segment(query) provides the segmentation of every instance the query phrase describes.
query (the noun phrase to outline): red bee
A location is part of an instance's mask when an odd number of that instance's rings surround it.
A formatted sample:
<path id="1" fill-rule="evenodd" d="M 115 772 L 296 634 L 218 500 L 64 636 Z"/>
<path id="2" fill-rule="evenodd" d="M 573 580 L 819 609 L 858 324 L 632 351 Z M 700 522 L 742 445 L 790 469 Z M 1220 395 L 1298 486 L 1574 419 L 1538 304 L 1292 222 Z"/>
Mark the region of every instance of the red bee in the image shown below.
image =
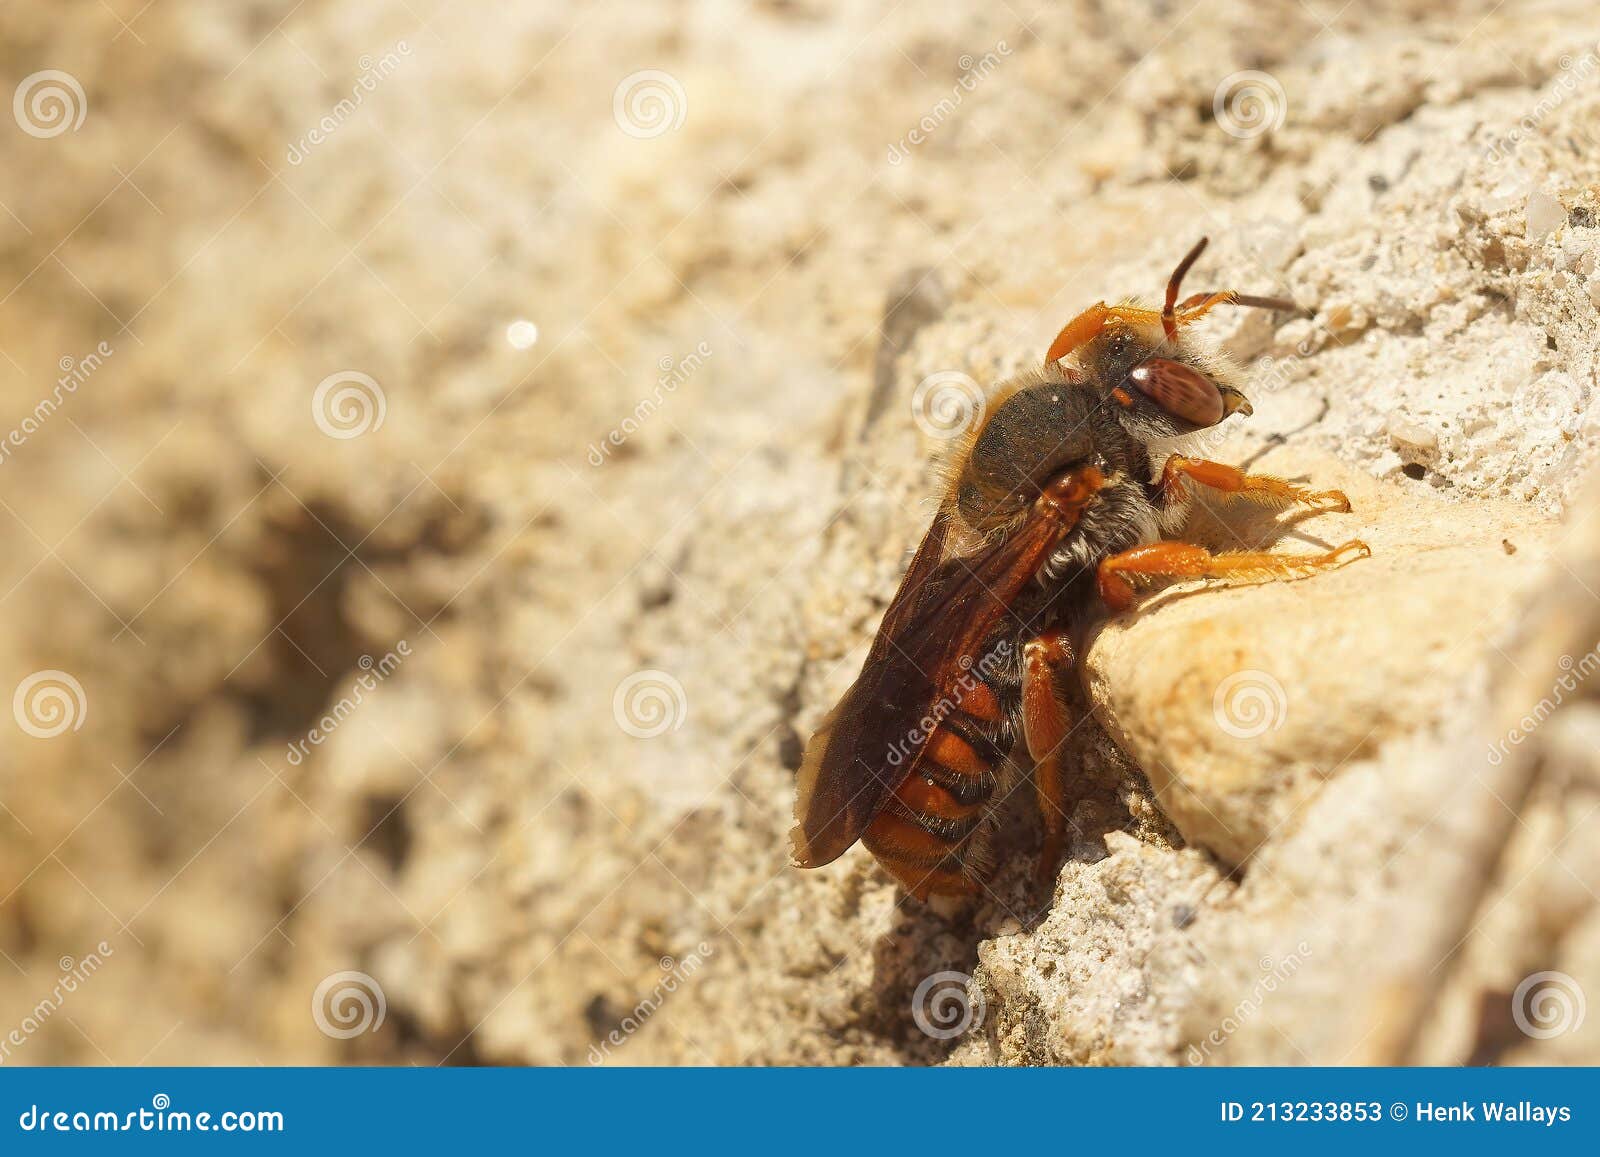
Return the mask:
<path id="1" fill-rule="evenodd" d="M 1162 310 L 1098 303 L 1062 328 L 1040 367 L 996 386 L 983 417 L 954 454 L 951 484 L 884 617 L 860 676 L 809 741 L 799 773 L 792 855 L 801 868 L 828 865 L 858 840 L 917 898 L 975 892 L 993 865 L 992 835 L 999 805 L 1024 769 L 1031 767 L 1045 835 L 1038 872 L 1048 879 L 1061 855 L 1067 810 L 1062 744 L 1073 723 L 1066 683 L 1084 625 L 1104 606 L 1119 612 L 1132 606 L 1135 582 L 1163 577 L 1294 578 L 1371 554 L 1359 540 L 1318 555 L 1218 554 L 1171 538 L 1187 520 L 1191 486 L 1203 485 L 1278 507 L 1310 503 L 1348 512 L 1346 496 L 1171 452 L 1175 441 L 1249 410 L 1237 365 L 1196 343 L 1187 327 L 1220 304 L 1298 311 L 1292 302 L 1228 292 L 1204 293 L 1177 301 L 1182 280 L 1207 243 L 1202 238 L 1170 277 Z"/>

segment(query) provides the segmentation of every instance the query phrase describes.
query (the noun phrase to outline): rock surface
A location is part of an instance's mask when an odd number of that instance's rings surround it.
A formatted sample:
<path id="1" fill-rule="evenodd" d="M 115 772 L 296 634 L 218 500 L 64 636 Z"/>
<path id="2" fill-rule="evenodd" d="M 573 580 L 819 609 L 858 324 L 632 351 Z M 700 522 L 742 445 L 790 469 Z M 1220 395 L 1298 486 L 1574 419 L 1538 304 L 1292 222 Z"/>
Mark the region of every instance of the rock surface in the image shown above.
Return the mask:
<path id="1" fill-rule="evenodd" d="M 1600 448 L 1600 91 L 1591 3 L 1317 5 L 1291 0 L 942 6 L 682 3 L 657 7 L 252 1 L 226 5 L 5 5 L 0 34 L 8 84 L 54 68 L 79 80 L 87 110 L 73 131 L 0 131 L 0 431 L 16 431 L 0 464 L 0 691 L 61 671 L 83 688 L 77 730 L 0 731 L 0 1031 L 25 1025 L 66 968 L 106 945 L 104 965 L 7 1062 L 1201 1063 L 1600 1060 L 1600 1016 L 1533 1034 L 1513 996 L 1533 976 L 1600 994 L 1591 670 L 1596 510 L 1579 489 Z M 1428 633 L 1507 593 L 1458 663 L 1306 619 L 1305 636 L 1377 671 L 1368 683 L 1294 658 L 1285 724 L 1237 765 L 1271 788 L 1258 813 L 1223 794 L 1228 833 L 1211 832 L 1095 726 L 1073 738 L 1082 785 L 1069 856 L 1049 894 L 1029 883 L 1037 834 L 1024 806 L 1008 823 L 1008 856 L 978 906 L 946 915 L 908 902 L 861 851 L 813 874 L 789 869 L 784 849 L 799 745 L 853 674 L 928 515 L 946 400 L 1035 362 L 1065 317 L 1097 299 L 1153 292 L 1200 233 L 1213 238 L 1193 282 L 1286 294 L 1317 308 L 1311 321 L 1235 312 L 1207 325 L 1249 369 L 1256 414 L 1227 452 L 1241 462 L 1278 445 L 1321 477 L 1339 463 L 1358 510 L 1302 529 L 1368 535 L 1379 554 L 1312 583 L 1173 598 L 1108 631 L 1096 662 L 1114 701 L 1119 646 L 1157 648 L 1214 616 L 1281 626 L 1255 646 L 1291 646 L 1291 609 L 1385 580 L 1386 597 L 1422 599 L 1418 575 L 1440 575 L 1426 615 L 1362 607 L 1363 619 Z M 359 437 L 316 404 L 321 383 L 356 372 L 378 384 Z M 383 1023 L 336 1024 L 323 999 L 355 972 Z M 1141 730 L 1145 700 L 1113 710 L 1131 750 L 1175 741 Z M 1172 768 L 1215 777 L 1209 735 Z M 1322 759 L 1375 718 L 1386 741 Z M 929 1011 L 939 973 L 956 996 L 953 1019 Z M 1426 509 L 1471 533 L 1430 538 Z M 1440 543 L 1401 574 L 1403 543 Z M 1517 554 L 1493 555 L 1496 517 Z M 1512 600 L 1527 570 L 1544 593 Z"/>
<path id="2" fill-rule="evenodd" d="M 1367 542 L 1374 555 L 1307 579 L 1252 588 L 1190 582 L 1169 585 L 1099 631 L 1085 663 L 1089 694 L 1102 724 L 1149 777 L 1162 810 L 1187 840 L 1233 865 L 1242 864 L 1348 763 L 1364 760 L 1428 721 L 1460 712 L 1462 673 L 1480 667 L 1551 563 L 1554 526 L 1522 504 L 1478 500 L 1452 503 L 1379 483 L 1326 457 L 1275 450 L 1252 468 L 1346 492 L 1353 513 L 1276 513 L 1207 493 L 1185 536 L 1218 551 L 1271 549 L 1286 556 L 1317 554 L 1354 538 Z"/>

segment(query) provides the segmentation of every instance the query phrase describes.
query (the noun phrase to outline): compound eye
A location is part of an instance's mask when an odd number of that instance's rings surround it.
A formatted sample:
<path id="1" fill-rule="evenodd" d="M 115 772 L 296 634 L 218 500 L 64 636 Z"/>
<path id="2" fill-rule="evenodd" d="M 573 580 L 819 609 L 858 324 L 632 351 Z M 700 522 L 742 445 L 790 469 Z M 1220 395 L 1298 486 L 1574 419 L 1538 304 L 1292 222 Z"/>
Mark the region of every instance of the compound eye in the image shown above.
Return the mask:
<path id="1" fill-rule="evenodd" d="M 1129 372 L 1127 381 L 1170 415 L 1200 427 L 1213 426 L 1224 418 L 1225 408 L 1223 398 L 1217 386 L 1209 379 L 1188 365 L 1171 359 L 1155 357 L 1140 362 Z"/>

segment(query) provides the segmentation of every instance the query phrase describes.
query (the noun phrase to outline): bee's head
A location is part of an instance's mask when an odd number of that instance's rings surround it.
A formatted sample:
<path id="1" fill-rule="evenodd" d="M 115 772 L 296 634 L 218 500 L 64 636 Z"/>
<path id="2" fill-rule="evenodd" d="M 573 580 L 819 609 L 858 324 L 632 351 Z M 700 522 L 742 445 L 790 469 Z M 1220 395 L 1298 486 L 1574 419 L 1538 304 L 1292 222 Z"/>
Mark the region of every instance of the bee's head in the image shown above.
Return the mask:
<path id="1" fill-rule="evenodd" d="M 1119 323 L 1111 324 L 1081 351 L 1077 362 L 1091 372 L 1101 403 L 1135 439 L 1147 443 L 1159 439 L 1180 437 L 1215 426 L 1232 413 L 1251 414 L 1250 403 L 1232 383 L 1236 371 L 1222 359 L 1204 353 L 1184 335 L 1175 341 L 1166 338 L 1159 326 L 1140 326 Z"/>

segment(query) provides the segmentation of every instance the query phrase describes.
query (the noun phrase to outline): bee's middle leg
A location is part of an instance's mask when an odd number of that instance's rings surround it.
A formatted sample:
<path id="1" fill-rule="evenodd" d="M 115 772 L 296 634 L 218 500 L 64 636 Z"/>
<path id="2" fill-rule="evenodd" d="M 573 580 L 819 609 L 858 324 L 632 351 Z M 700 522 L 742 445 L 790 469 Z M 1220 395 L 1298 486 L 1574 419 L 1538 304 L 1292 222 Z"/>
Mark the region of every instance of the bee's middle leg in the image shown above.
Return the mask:
<path id="1" fill-rule="evenodd" d="M 1076 655 L 1066 632 L 1052 629 L 1027 642 L 1023 648 L 1022 704 L 1024 741 L 1034 765 L 1035 790 L 1045 835 L 1035 875 L 1042 882 L 1049 881 L 1058 865 L 1063 848 L 1069 812 L 1065 778 L 1062 766 L 1064 741 L 1072 728 L 1072 714 L 1062 697 L 1062 678 L 1075 667 Z"/>

